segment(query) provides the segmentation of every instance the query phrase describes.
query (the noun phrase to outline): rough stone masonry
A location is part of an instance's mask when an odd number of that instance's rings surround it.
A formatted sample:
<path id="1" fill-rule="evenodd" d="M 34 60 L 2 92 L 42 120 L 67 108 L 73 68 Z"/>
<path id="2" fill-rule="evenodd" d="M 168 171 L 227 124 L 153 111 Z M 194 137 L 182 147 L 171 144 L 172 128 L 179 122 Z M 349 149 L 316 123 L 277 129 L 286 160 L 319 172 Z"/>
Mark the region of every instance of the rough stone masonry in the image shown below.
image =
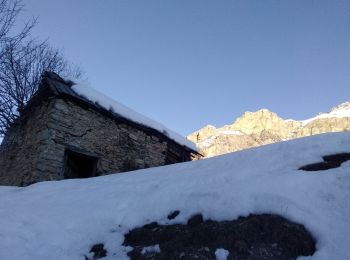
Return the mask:
<path id="1" fill-rule="evenodd" d="M 47 73 L 36 96 L 30 101 L 25 111 L 13 126 L 7 132 L 0 149 L 0 185 L 8 185 L 25 186 L 39 181 L 60 180 L 67 178 L 79 178 L 96 176 L 158 166 L 190 160 L 198 154 L 194 151 L 173 141 L 165 134 L 145 126 L 138 124 L 104 109 L 95 104 L 76 96 L 65 82 L 55 74 Z"/>

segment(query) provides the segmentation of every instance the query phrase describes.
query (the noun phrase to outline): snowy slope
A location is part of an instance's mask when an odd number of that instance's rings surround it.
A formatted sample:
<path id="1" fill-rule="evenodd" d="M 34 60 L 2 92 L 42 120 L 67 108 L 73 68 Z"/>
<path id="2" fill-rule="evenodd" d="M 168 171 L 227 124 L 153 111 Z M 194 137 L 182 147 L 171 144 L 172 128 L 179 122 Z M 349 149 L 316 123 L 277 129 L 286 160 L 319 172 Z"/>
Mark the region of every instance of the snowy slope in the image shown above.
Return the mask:
<path id="1" fill-rule="evenodd" d="M 217 220 L 229 220 L 252 213 L 277 213 L 291 220 L 304 224 L 317 240 L 317 251 L 312 257 L 299 259 L 345 260 L 350 258 L 349 244 L 350 238 L 350 161 L 344 163 L 338 168 L 316 172 L 306 172 L 297 170 L 300 166 L 321 161 L 324 155 L 350 151 L 350 133 L 332 133 L 283 142 L 198 161 L 82 180 L 72 180 L 38 183 L 25 188 L 9 187 L 0 187 L 0 260 L 17 260 L 84 259 L 83 255 L 88 253 L 94 243 L 104 243 L 109 253 L 106 259 L 127 259 L 126 254 L 127 249 L 121 246 L 125 234 L 129 229 L 154 221 L 164 223 L 185 222 L 194 213 L 202 213 L 204 217 Z M 166 217 L 172 210 L 181 210 L 180 216 L 169 222 Z"/>
<path id="2" fill-rule="evenodd" d="M 72 86 L 72 88 L 76 93 L 93 102 L 98 104 L 106 109 L 118 114 L 130 120 L 152 128 L 166 135 L 174 141 L 191 149 L 197 151 L 196 145 L 184 137 L 177 133 L 169 129 L 160 123 L 141 114 L 112 99 L 109 97 L 99 92 L 86 84 L 77 84 Z"/>

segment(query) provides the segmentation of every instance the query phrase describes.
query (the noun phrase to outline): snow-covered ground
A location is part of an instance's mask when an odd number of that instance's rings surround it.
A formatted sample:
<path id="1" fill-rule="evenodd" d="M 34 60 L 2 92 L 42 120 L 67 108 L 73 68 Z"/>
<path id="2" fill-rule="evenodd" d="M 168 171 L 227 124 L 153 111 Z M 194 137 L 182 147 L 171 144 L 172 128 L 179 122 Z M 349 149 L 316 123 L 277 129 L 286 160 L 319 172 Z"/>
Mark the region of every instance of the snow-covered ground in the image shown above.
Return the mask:
<path id="1" fill-rule="evenodd" d="M 191 149 L 197 151 L 196 145 L 184 137 L 166 127 L 162 124 L 144 115 L 139 113 L 124 105 L 101 93 L 96 90 L 90 86 L 86 83 L 80 83 L 72 86 L 73 91 L 79 95 L 93 102 L 93 103 L 97 103 L 104 108 L 120 115 L 132 121 L 152 128 L 164 134 L 174 141 Z"/>
<path id="2" fill-rule="evenodd" d="M 20 260 L 83 259 L 95 243 L 104 243 L 108 253 L 106 259 L 127 259 L 126 253 L 128 249 L 122 246 L 124 235 L 130 229 L 154 221 L 164 224 L 169 223 L 185 223 L 188 218 L 196 213 L 202 213 L 204 218 L 218 220 L 230 220 L 253 213 L 273 213 L 282 215 L 293 221 L 304 224 L 317 240 L 317 251 L 313 256 L 299 259 L 345 260 L 350 258 L 350 161 L 344 163 L 338 168 L 315 172 L 305 172 L 297 169 L 303 165 L 322 161 L 322 156 L 335 153 L 350 152 L 350 133 L 331 133 L 264 146 L 203 160 L 88 179 L 38 183 L 25 188 L 0 187 L 0 260 Z M 180 210 L 180 215 L 173 220 L 168 220 L 167 215 L 174 210 Z M 217 254 L 224 258 L 223 251 L 218 249 Z"/>

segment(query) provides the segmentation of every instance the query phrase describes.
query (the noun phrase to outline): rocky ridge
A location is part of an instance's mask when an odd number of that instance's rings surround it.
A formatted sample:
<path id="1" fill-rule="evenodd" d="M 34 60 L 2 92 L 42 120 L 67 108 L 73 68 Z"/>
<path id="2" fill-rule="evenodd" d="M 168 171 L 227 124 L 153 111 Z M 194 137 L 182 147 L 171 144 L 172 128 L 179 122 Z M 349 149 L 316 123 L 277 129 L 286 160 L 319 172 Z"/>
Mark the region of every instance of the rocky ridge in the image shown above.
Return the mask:
<path id="1" fill-rule="evenodd" d="M 312 118 L 303 121 L 291 120 L 292 119 L 285 120 L 278 116 L 277 114 L 266 109 L 262 109 L 255 112 L 245 112 L 242 116 L 235 120 L 233 124 L 217 128 L 211 125 L 208 125 L 197 131 L 189 135 L 187 138 L 196 144 L 200 152 L 206 157 L 210 157 L 231 152 L 272 143 L 329 132 L 350 131 L 350 102 L 345 102 L 333 108 L 327 113 L 322 113 Z"/>

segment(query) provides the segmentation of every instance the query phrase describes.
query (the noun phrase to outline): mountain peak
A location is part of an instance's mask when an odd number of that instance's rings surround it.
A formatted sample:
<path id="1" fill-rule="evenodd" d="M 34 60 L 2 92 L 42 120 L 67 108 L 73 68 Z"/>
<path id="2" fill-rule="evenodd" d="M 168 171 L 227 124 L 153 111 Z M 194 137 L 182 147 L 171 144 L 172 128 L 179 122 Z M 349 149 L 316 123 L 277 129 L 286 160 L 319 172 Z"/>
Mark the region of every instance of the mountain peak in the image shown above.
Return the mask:
<path id="1" fill-rule="evenodd" d="M 259 132 L 265 129 L 275 130 L 275 129 L 279 128 L 285 123 L 282 118 L 281 118 L 275 113 L 265 108 L 259 110 L 255 112 L 246 112 L 233 123 L 230 127 L 233 129 L 241 131 L 245 133 L 249 133 Z"/>
<path id="2" fill-rule="evenodd" d="M 346 102 L 342 103 L 340 105 L 336 106 L 331 109 L 331 113 L 338 112 L 346 112 L 350 117 L 350 102 Z"/>
<path id="3" fill-rule="evenodd" d="M 239 150 L 271 143 L 307 136 L 330 132 L 350 131 L 350 102 L 345 102 L 337 106 L 333 107 L 329 113 L 322 113 L 312 118 L 303 121 L 289 120 L 284 120 L 275 113 L 265 108 L 259 110 L 254 112 L 246 112 L 240 117 L 235 120 L 233 124 L 227 125 L 220 128 L 216 128 L 209 125 L 188 136 L 190 140 L 196 143 L 201 153 L 207 156 L 211 156 Z"/>
<path id="4" fill-rule="evenodd" d="M 261 108 L 263 109 L 260 109 L 256 111 L 253 112 L 249 111 L 245 112 L 244 115 L 252 115 L 256 116 L 254 115 L 269 114 L 277 114 L 273 112 L 266 108 Z"/>

